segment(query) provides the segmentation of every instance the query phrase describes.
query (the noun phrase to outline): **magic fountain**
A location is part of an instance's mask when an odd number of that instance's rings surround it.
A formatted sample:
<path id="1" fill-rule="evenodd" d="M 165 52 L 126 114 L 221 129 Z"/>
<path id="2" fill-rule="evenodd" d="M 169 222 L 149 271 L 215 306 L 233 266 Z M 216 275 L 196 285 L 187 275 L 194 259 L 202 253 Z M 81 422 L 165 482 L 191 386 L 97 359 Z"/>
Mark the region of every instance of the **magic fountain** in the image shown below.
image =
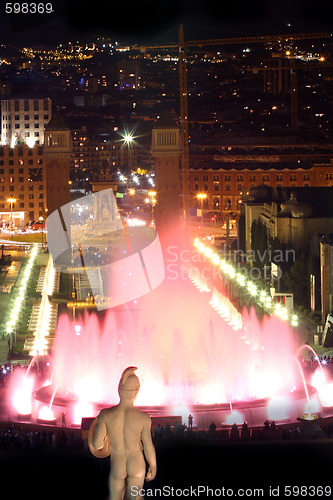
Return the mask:
<path id="1" fill-rule="evenodd" d="M 192 285 L 190 279 L 166 280 L 159 288 L 140 298 L 120 307 L 107 310 L 102 320 L 97 313 L 85 314 L 74 321 L 67 315 L 60 315 L 52 357 L 51 379 L 33 392 L 32 402 L 26 406 L 35 418 L 45 421 L 55 421 L 63 411 L 68 415 L 66 420 L 79 425 L 82 417 L 95 417 L 101 408 L 118 402 L 117 385 L 119 374 L 129 365 L 138 366 L 142 387 L 136 404 L 152 415 L 180 415 L 186 421 L 188 414 L 194 415 L 194 423 L 200 427 L 208 427 L 212 420 L 218 425 L 247 422 L 251 425 L 260 425 L 267 419 L 278 421 L 294 421 L 305 412 L 312 413 L 321 411 L 322 405 L 315 388 L 306 384 L 301 375 L 294 354 L 294 333 L 288 324 L 275 315 L 265 316 L 260 324 L 253 308 L 249 312 L 237 313 L 232 303 L 220 292 L 207 286 L 201 292 Z M 26 379 L 20 389 L 26 399 L 32 384 Z M 16 407 L 19 412 L 24 413 L 21 407 Z"/>

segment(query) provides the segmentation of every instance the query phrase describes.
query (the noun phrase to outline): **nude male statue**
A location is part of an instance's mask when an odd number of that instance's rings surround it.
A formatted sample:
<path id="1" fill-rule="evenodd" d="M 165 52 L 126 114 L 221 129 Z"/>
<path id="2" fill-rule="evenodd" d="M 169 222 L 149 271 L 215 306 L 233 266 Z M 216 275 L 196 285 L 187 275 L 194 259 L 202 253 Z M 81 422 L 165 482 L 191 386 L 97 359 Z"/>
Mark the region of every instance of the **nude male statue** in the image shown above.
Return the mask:
<path id="1" fill-rule="evenodd" d="M 97 423 L 91 445 L 98 450 L 105 449 L 111 453 L 111 469 L 109 482 L 110 500 L 122 500 L 126 491 L 126 498 L 133 500 L 138 497 L 131 493 L 142 488 L 145 479 L 149 481 L 154 479 L 156 475 L 156 458 L 155 449 L 151 437 L 151 417 L 133 406 L 140 387 L 139 378 L 134 374 L 136 367 L 128 367 L 123 373 L 118 388 L 120 403 L 116 406 L 102 410 L 98 416 Z M 145 477 L 146 467 L 142 449 L 149 465 L 148 471 Z"/>

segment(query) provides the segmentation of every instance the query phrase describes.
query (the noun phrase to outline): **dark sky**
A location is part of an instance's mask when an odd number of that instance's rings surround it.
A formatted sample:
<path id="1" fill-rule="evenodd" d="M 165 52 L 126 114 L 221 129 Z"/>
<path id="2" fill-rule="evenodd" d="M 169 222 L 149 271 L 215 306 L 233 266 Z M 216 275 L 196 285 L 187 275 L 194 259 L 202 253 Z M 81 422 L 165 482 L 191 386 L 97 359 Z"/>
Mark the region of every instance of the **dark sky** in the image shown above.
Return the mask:
<path id="1" fill-rule="evenodd" d="M 88 39 L 92 35 L 100 33 L 110 35 L 114 40 L 147 43 L 170 41 L 175 41 L 177 36 L 177 25 L 183 21 L 187 39 L 260 34 L 333 30 L 330 11 L 330 0 L 265 0 L 101 0 L 91 0 L 87 2 L 80 0 L 53 0 L 55 15 L 10 15 L 0 12 L 0 43 L 28 43 L 51 42 L 81 39 Z M 0 7 L 4 12 L 4 1 Z"/>

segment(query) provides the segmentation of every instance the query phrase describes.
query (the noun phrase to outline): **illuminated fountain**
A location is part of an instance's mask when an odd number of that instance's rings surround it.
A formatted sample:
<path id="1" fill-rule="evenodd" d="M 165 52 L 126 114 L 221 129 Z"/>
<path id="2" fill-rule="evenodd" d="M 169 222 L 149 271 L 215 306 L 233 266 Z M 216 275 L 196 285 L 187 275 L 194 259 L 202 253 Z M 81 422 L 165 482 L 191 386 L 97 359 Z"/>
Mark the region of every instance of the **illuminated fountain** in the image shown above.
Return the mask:
<path id="1" fill-rule="evenodd" d="M 181 415 L 185 420 L 190 412 L 194 415 L 195 424 L 207 428 L 213 419 L 217 425 L 243 421 L 253 425 L 262 424 L 267 418 L 279 421 L 295 420 L 303 413 L 309 398 L 318 406 L 314 387 L 304 385 L 295 363 L 293 348 L 293 334 L 288 325 L 275 315 L 266 318 L 260 323 L 253 308 L 249 313 L 244 312 L 236 330 L 233 320 L 234 308 L 230 302 L 228 316 L 227 301 L 215 291 L 202 294 L 192 286 L 189 280 L 165 281 L 159 288 L 144 296 L 121 307 L 109 309 L 101 320 L 96 313 L 86 314 L 74 323 L 66 314 L 59 318 L 53 354 L 54 373 L 51 384 L 36 390 L 34 403 L 36 415 L 53 417 L 62 412 L 68 413 L 68 421 L 79 424 L 82 416 L 95 416 L 101 407 L 118 403 L 117 387 L 120 373 L 129 365 L 137 366 L 142 386 L 137 402 L 138 406 L 146 407 L 151 415 Z"/>

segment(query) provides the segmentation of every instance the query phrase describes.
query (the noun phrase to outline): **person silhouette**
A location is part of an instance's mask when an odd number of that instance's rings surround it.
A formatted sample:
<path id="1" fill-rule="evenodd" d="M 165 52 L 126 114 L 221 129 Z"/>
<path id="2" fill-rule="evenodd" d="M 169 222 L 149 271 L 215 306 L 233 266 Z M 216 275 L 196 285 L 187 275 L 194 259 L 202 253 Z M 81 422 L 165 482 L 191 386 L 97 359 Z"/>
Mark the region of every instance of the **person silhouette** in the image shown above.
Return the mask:
<path id="1" fill-rule="evenodd" d="M 133 407 L 140 387 L 140 382 L 135 373 L 136 367 L 128 367 L 124 371 L 120 380 L 118 390 L 120 401 L 118 405 L 102 410 L 98 417 L 91 445 L 96 450 L 107 450 L 111 455 L 111 468 L 109 480 L 110 500 L 122 500 L 126 491 L 127 498 L 136 499 L 136 493 L 142 488 L 144 481 L 152 481 L 156 475 L 156 455 L 151 436 L 151 418 L 145 413 Z M 145 476 L 146 467 L 144 455 L 149 465 L 148 471 Z"/>

